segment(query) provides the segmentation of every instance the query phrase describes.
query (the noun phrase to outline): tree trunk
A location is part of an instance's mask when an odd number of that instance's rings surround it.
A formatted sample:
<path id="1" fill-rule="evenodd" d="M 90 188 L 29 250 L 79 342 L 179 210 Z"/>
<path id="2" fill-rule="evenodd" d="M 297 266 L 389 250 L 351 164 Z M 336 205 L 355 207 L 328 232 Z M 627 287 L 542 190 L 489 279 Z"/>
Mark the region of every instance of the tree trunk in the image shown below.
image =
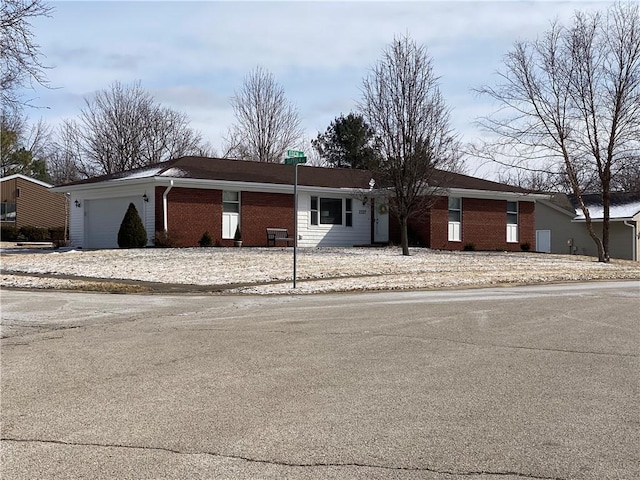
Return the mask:
<path id="1" fill-rule="evenodd" d="M 609 239 L 610 217 L 610 204 L 611 200 L 610 187 L 610 182 L 607 177 L 603 183 L 602 199 L 603 209 L 602 243 L 602 256 L 599 250 L 599 261 L 609 263 L 610 261 L 610 243 Z"/>
<path id="2" fill-rule="evenodd" d="M 410 255 L 408 243 L 408 235 L 407 216 L 401 214 L 400 218 L 401 228 L 401 241 L 402 253 L 405 257 Z"/>

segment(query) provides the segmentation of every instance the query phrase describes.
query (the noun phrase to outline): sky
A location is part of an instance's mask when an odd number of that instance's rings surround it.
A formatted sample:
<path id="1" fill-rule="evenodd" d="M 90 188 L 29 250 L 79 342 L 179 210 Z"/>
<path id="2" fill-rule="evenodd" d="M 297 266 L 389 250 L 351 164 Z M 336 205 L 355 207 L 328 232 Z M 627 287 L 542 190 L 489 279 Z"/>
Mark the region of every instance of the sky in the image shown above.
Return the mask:
<path id="1" fill-rule="evenodd" d="M 495 85 L 504 56 L 517 40 L 532 40 L 546 31 L 554 18 L 568 24 L 575 11 L 604 10 L 611 2 L 583 1 L 427 1 L 231 1 L 51 1 L 52 16 L 32 21 L 34 32 L 52 88 L 38 87 L 27 93 L 40 108 L 27 110 L 31 121 L 42 118 L 55 127 L 65 120 L 77 118 L 86 101 L 97 91 L 108 89 L 114 82 L 131 83 L 137 81 L 162 104 L 187 114 L 192 125 L 219 154 L 223 149 L 223 139 L 234 118 L 230 100 L 250 71 L 259 65 L 272 73 L 289 100 L 297 107 L 308 141 L 324 131 L 338 115 L 356 111 L 363 79 L 395 36 L 406 35 L 427 47 L 446 102 L 451 110 L 451 123 L 463 142 L 475 141 L 485 135 L 475 124 L 478 117 L 489 114 L 497 108 L 490 99 L 479 97 L 472 89 L 485 85 Z M 467 173 L 491 178 L 491 168 L 470 157 L 467 161 Z"/>

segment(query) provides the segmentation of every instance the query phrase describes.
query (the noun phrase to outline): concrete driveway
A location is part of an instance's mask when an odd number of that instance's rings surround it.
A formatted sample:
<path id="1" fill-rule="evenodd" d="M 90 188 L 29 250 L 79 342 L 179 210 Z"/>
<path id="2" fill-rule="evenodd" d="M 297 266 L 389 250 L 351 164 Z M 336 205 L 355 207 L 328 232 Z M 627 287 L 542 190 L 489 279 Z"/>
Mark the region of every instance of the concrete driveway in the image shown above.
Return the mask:
<path id="1" fill-rule="evenodd" d="M 637 281 L 427 292 L 272 297 L 111 295 L 84 293 L 2 291 L 1 395 L 2 407 L 2 478 L 21 479 L 227 479 L 281 478 L 324 479 L 633 479 L 640 478 L 640 374 L 640 285 Z"/>

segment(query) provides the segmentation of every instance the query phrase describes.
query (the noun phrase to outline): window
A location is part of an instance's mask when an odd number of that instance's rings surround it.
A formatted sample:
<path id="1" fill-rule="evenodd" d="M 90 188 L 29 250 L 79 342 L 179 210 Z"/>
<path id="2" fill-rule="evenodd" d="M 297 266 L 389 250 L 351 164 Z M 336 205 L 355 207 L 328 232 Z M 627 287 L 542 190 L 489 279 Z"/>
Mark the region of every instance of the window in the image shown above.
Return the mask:
<path id="1" fill-rule="evenodd" d="M 506 235 L 508 243 L 514 243 L 518 242 L 518 202 L 512 201 L 507 201 L 507 228 Z"/>
<path id="2" fill-rule="evenodd" d="M 311 225 L 341 225 L 352 226 L 353 219 L 352 204 L 352 199 L 332 198 L 325 198 L 312 196 L 310 206 L 310 221 Z M 343 209 L 345 213 L 343 220 Z"/>
<path id="3" fill-rule="evenodd" d="M 223 191 L 223 212 L 234 213 L 239 213 L 239 192 L 229 191 Z"/>
<path id="4" fill-rule="evenodd" d="M 330 198 L 320 198 L 320 223 L 323 224 L 342 225 L 342 199 Z"/>
<path id="5" fill-rule="evenodd" d="M 9 221 L 14 222 L 16 219 L 16 203 L 2 202 L 0 205 L 0 221 Z"/>
<path id="6" fill-rule="evenodd" d="M 314 225 L 318 225 L 318 197 L 312 196 L 311 199 L 311 206 L 310 210 L 311 214 L 311 224 Z"/>
<path id="7" fill-rule="evenodd" d="M 223 212 L 222 217 L 222 239 L 233 239 L 235 235 L 236 229 L 239 224 L 240 212 L 240 192 L 234 191 L 223 191 L 223 201 L 222 208 Z"/>
<path id="8" fill-rule="evenodd" d="M 449 197 L 448 202 L 448 241 L 461 241 L 461 231 L 462 209 L 462 199 L 458 197 Z"/>

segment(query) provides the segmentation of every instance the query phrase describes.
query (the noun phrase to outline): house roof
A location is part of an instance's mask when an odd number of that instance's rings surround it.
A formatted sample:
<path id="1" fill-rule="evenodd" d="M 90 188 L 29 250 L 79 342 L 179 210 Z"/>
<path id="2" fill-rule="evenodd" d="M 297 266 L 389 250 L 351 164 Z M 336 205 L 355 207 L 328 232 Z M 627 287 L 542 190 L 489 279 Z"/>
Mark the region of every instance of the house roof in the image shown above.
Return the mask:
<path id="1" fill-rule="evenodd" d="M 0 182 L 8 181 L 11 180 L 19 178 L 36 184 L 42 186 L 46 188 L 48 188 L 52 187 L 52 185 L 48 183 L 20 174 L 15 174 L 0 178 Z"/>
<path id="2" fill-rule="evenodd" d="M 620 192 L 615 192 L 611 194 L 610 211 L 610 220 L 630 220 L 635 216 L 640 213 L 640 193 Z M 602 220 L 604 216 L 604 211 L 600 194 L 584 194 L 582 197 L 589 211 L 592 220 Z M 585 221 L 585 217 L 583 212 L 575 200 L 575 198 L 570 198 L 575 209 L 575 216 L 574 221 Z"/>
<path id="3" fill-rule="evenodd" d="M 150 178 L 191 179 L 289 185 L 293 184 L 293 169 L 290 165 L 204 157 L 186 156 L 149 166 L 122 172 L 81 180 L 57 187 L 88 185 L 105 182 Z M 366 170 L 317 167 L 303 165 L 298 170 L 298 185 L 313 187 L 369 189 L 369 181 L 377 176 L 372 172 Z M 461 174 L 438 171 L 433 179 L 436 183 L 447 188 L 502 192 L 529 193 L 524 189 Z M 378 180 L 377 186 L 382 186 Z"/>

